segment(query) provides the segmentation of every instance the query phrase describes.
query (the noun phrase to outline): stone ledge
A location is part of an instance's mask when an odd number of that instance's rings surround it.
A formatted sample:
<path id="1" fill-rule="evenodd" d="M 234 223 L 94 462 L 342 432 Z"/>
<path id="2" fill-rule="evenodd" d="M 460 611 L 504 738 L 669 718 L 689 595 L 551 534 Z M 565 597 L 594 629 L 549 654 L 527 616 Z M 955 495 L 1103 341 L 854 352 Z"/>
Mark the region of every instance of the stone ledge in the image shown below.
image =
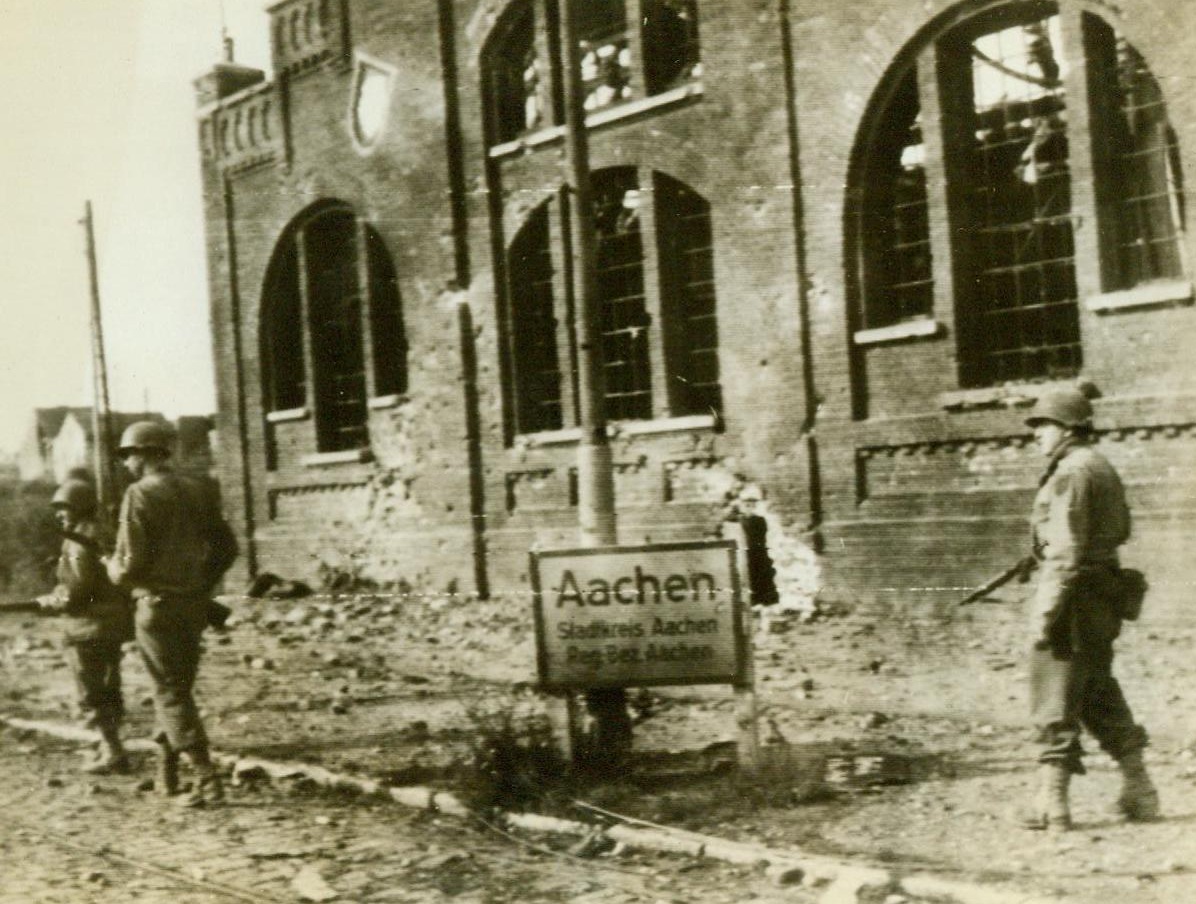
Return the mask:
<path id="1" fill-rule="evenodd" d="M 368 409 L 377 410 L 397 407 L 408 401 L 408 396 L 401 394 L 388 394 L 370 398 L 367 402 Z"/>
<path id="2" fill-rule="evenodd" d="M 631 118 L 700 97 L 705 93 L 702 82 L 695 81 L 651 96 L 628 101 L 587 115 L 585 125 L 590 129 Z M 557 125 L 542 128 L 508 141 L 493 145 L 488 150 L 488 156 L 492 159 L 502 159 L 544 145 L 563 140 L 565 132 L 564 126 Z"/>
<path id="3" fill-rule="evenodd" d="M 372 452 L 368 449 L 352 449 L 340 451 L 317 453 L 306 455 L 301 458 L 301 464 L 305 467 L 323 467 L 344 464 L 369 462 L 373 459 Z"/>
<path id="4" fill-rule="evenodd" d="M 1089 311 L 1104 314 L 1153 308 L 1191 305 L 1193 301 L 1193 288 L 1191 282 L 1184 280 L 1160 280 L 1147 283 L 1128 289 L 1104 293 L 1086 299 L 1085 306 Z"/>
<path id="5" fill-rule="evenodd" d="M 1040 396 L 1050 392 L 1066 389 L 1073 389 L 1078 384 L 1076 379 L 1032 383 L 1018 383 L 972 389 L 956 390 L 940 393 L 938 397 L 939 407 L 949 411 L 964 411 L 989 408 L 1014 408 L 1031 406 Z"/>
<path id="6" fill-rule="evenodd" d="M 853 335 L 854 344 L 858 346 L 877 345 L 919 338 L 933 338 L 946 331 L 940 323 L 933 319 L 922 319 L 903 322 L 881 327 L 856 331 Z"/>
<path id="7" fill-rule="evenodd" d="M 307 420 L 310 416 L 310 410 L 305 407 L 299 407 L 290 409 L 271 411 L 265 414 L 267 422 L 272 423 L 280 423 Z"/>

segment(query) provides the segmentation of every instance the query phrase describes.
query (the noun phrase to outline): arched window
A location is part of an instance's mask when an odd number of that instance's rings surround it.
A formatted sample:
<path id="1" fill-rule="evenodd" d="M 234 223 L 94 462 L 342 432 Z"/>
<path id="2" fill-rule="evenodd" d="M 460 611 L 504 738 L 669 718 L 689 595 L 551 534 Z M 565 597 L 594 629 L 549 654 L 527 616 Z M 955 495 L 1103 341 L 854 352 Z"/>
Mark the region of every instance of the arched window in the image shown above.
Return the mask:
<path id="1" fill-rule="evenodd" d="M 373 396 L 404 395 L 408 390 L 407 361 L 408 348 L 402 314 L 402 305 L 397 275 L 383 239 L 373 227 L 366 227 L 368 256 L 370 323 L 374 379 Z"/>
<path id="2" fill-rule="evenodd" d="M 1175 142 L 1159 87 L 1139 54 L 1106 21 L 1071 4 L 1030 4 L 993 3 L 950 26 L 900 62 L 881 90 L 886 96 L 861 133 L 866 144 L 857 168 L 854 248 L 859 248 L 858 323 L 867 331 L 935 317 L 935 306 L 953 306 L 961 385 L 969 386 L 1070 377 L 1082 366 L 1081 306 L 1099 307 L 1098 295 L 1184 278 L 1182 184 Z M 1076 245 L 1075 222 L 1084 210 L 1093 210 L 1100 229 L 1094 253 Z M 1093 187 L 1074 181 L 1090 159 Z"/>
<path id="3" fill-rule="evenodd" d="M 644 276 L 644 251 L 639 208 L 644 200 L 639 189 L 635 169 L 620 167 L 595 171 L 592 182 L 595 227 L 597 236 L 596 277 L 602 312 L 601 319 L 602 346 L 605 376 L 606 414 L 612 420 L 652 418 L 652 379 L 649 347 L 649 318 L 646 307 Z"/>
<path id="4" fill-rule="evenodd" d="M 379 233 L 342 204 L 323 205 L 297 221 L 283 235 L 269 265 L 262 301 L 261 351 L 263 403 L 270 423 L 310 413 L 315 423 L 315 446 L 317 452 L 338 452 L 368 448 L 368 398 L 402 395 L 407 389 L 406 344 L 398 285 L 394 266 Z M 277 451 L 271 442 L 270 466 L 274 466 Z"/>
<path id="5" fill-rule="evenodd" d="M 654 173 L 655 218 L 661 275 L 661 304 L 666 333 L 666 356 L 669 363 L 667 384 L 671 413 L 676 415 L 709 414 L 720 415 L 722 407 L 718 353 L 718 327 L 714 276 L 713 241 L 710 205 L 705 199 L 684 184 L 662 173 Z"/>
<path id="6" fill-rule="evenodd" d="M 302 308 L 300 292 L 297 248 L 293 238 L 282 243 L 272 259 L 267 275 L 262 304 L 261 350 L 263 401 L 265 410 L 273 412 L 300 408 L 305 404 L 306 390 L 303 343 Z"/>
<path id="7" fill-rule="evenodd" d="M 491 39 L 498 45 L 487 71 L 487 95 L 489 99 L 493 140 L 497 142 L 510 141 L 523 133 L 540 127 L 546 123 L 544 106 L 546 69 L 537 54 L 535 10 L 531 1 L 515 6 L 499 28 L 501 32 Z"/>
<path id="8" fill-rule="evenodd" d="M 517 234 L 508 251 L 508 275 L 514 358 L 515 412 L 517 432 L 526 433 L 562 428 L 561 375 L 557 349 L 557 322 L 554 309 L 553 271 L 549 241 L 549 205 L 546 201 L 531 215 Z"/>
<path id="9" fill-rule="evenodd" d="M 333 211 L 316 218 L 307 225 L 304 234 L 307 266 L 309 331 L 311 335 L 314 399 L 318 449 L 323 452 L 368 447 L 365 362 L 363 350 L 361 296 L 358 280 L 357 235 L 355 216 L 349 211 Z"/>
<path id="10" fill-rule="evenodd" d="M 1183 277 L 1187 274 L 1181 247 L 1185 216 L 1183 185 L 1176 134 L 1170 125 L 1161 89 L 1139 53 L 1102 20 L 1089 14 L 1085 19 L 1094 66 L 1108 88 L 1106 120 L 1110 127 L 1097 135 L 1096 152 L 1108 172 L 1104 202 L 1110 207 L 1106 216 L 1117 224 L 1109 255 L 1108 289 L 1126 289 L 1150 281 Z"/>
<path id="11" fill-rule="evenodd" d="M 880 123 L 869 160 L 862 211 L 864 223 L 861 233 L 867 262 L 863 327 L 874 328 L 930 316 L 933 308 L 933 282 L 921 120 L 916 74 L 911 71 L 900 81 Z"/>
<path id="12" fill-rule="evenodd" d="M 597 169 L 591 176 L 596 240 L 596 273 L 605 387 L 606 416 L 613 422 L 696 415 L 718 418 L 722 410 L 710 203 L 690 187 L 662 173 L 631 167 Z M 576 372 L 578 327 L 568 306 L 567 206 L 554 197 L 528 216 L 507 249 L 505 296 L 511 356 L 509 394 L 514 434 L 556 429 L 573 424 L 577 387 L 564 376 Z M 566 272 L 557 272 L 552 261 L 564 261 Z"/>

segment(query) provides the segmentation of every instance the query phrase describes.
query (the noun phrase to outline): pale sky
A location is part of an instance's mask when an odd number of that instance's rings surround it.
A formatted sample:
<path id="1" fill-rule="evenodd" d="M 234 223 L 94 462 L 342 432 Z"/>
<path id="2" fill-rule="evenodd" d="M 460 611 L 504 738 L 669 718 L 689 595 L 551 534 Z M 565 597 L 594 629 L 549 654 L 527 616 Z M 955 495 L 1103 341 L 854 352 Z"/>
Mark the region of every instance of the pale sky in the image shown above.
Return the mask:
<path id="1" fill-rule="evenodd" d="M 221 13 L 236 44 L 236 61 L 269 70 L 267 0 L 0 0 L 0 271 L 0 453 L 17 447 L 35 407 L 90 404 L 92 383 L 88 332 L 89 290 L 82 216 L 87 199 L 94 209 L 101 300 L 112 406 L 118 410 L 141 410 L 145 403 L 170 415 L 213 413 L 214 395 L 193 80 L 221 58 Z"/>

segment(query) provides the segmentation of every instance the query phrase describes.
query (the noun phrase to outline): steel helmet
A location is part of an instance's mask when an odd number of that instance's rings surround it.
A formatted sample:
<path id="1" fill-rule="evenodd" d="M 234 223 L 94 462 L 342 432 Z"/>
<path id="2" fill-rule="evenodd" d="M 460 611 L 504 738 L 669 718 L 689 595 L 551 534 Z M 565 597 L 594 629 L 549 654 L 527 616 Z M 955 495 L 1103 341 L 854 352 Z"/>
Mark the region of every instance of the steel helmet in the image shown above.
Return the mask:
<path id="1" fill-rule="evenodd" d="M 52 498 L 51 504 L 55 509 L 64 508 L 76 514 L 87 515 L 94 513 L 97 505 L 95 488 L 90 482 L 78 479 L 68 479 L 58 486 Z"/>
<path id="2" fill-rule="evenodd" d="M 1039 397 L 1030 415 L 1025 422 L 1030 428 L 1044 422 L 1053 422 L 1069 428 L 1092 428 L 1093 407 L 1086 394 L 1078 389 L 1063 389 L 1046 393 Z"/>
<path id="3" fill-rule="evenodd" d="M 128 426 L 120 437 L 119 454 L 123 455 L 133 452 L 153 450 L 168 456 L 172 450 L 174 437 L 171 428 L 165 423 L 153 421 L 138 421 Z"/>

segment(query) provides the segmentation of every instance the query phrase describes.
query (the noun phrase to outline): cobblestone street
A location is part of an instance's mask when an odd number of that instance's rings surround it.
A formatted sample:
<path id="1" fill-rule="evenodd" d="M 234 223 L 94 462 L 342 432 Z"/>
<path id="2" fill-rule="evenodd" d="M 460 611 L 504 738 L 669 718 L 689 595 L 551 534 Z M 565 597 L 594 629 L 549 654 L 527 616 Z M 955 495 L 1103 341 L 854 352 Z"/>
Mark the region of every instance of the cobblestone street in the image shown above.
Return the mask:
<path id="1" fill-rule="evenodd" d="M 763 749 L 794 768 L 767 773 L 751 797 L 719 768 L 718 752 L 734 734 L 733 698 L 720 688 L 673 689 L 636 698 L 638 766 L 612 789 L 593 789 L 592 801 L 640 818 L 741 842 L 882 866 L 903 877 L 923 870 L 1003 891 L 1008 902 L 1028 888 L 1053 901 L 1165 904 L 1193 898 L 1196 855 L 1192 833 L 1196 748 L 1191 703 L 1182 693 L 1192 632 L 1164 622 L 1133 627 L 1118 667 L 1154 738 L 1149 756 L 1167 819 L 1133 827 L 1107 815 L 1117 782 L 1110 762 L 1097 752 L 1075 791 L 1077 830 L 1058 838 L 1014 828 L 1008 812 L 1030 793 L 1016 652 L 1017 608 L 989 606 L 962 620 L 903 624 L 882 636 L 863 618 L 761 627 L 756 650 Z M 4 902 L 213 901 L 251 892 L 267 900 L 302 900 L 292 881 L 309 866 L 345 901 L 659 901 L 821 900 L 826 888 L 780 887 L 761 869 L 632 851 L 580 861 L 539 854 L 467 820 L 410 810 L 386 801 L 319 792 L 291 779 L 234 789 L 224 809 L 183 814 L 151 794 L 136 793 L 136 778 L 88 779 L 78 774 L 78 746 L 6 731 L 0 736 L 4 862 L 24 864 L 20 887 L 6 877 Z M 226 636 L 208 635 L 199 693 L 217 748 L 227 754 L 301 763 L 373 779 L 386 786 L 427 785 L 453 790 L 481 732 L 543 711 L 543 699 L 533 692 L 529 630 L 522 608 L 508 600 L 315 599 L 298 601 L 235 600 L 235 624 Z M 72 690 L 52 619 L 0 616 L 0 698 L 4 715 L 70 723 Z M 827 762 L 856 754 L 904 764 L 905 773 L 857 788 L 825 788 Z M 132 654 L 124 660 L 131 738 L 148 737 L 150 714 L 144 670 Z M 710 751 L 705 773 L 655 774 L 644 765 L 653 754 Z M 528 842 L 567 848 L 579 839 L 535 836 Z M 104 844 L 136 864 L 99 854 Z M 232 890 L 195 885 L 196 877 Z"/>
<path id="2" fill-rule="evenodd" d="M 95 778 L 79 774 L 80 747 L 5 728 L 0 735 L 0 860 L 3 864 L 0 899 L 5 904 L 81 904 L 85 902 L 141 902 L 145 904 L 194 904 L 229 901 L 472 902 L 546 902 L 583 901 L 595 904 L 663 902 L 771 900 L 779 894 L 759 870 L 732 867 L 712 861 L 623 851 L 591 860 L 550 851 L 543 840 L 516 840 L 469 821 L 408 811 L 389 803 L 312 791 L 299 783 L 233 788 L 225 805 L 187 812 L 154 794 L 134 790 L 150 767 L 146 760 L 137 776 Z M 785 889 L 784 901 L 814 900 L 799 889 Z"/>

